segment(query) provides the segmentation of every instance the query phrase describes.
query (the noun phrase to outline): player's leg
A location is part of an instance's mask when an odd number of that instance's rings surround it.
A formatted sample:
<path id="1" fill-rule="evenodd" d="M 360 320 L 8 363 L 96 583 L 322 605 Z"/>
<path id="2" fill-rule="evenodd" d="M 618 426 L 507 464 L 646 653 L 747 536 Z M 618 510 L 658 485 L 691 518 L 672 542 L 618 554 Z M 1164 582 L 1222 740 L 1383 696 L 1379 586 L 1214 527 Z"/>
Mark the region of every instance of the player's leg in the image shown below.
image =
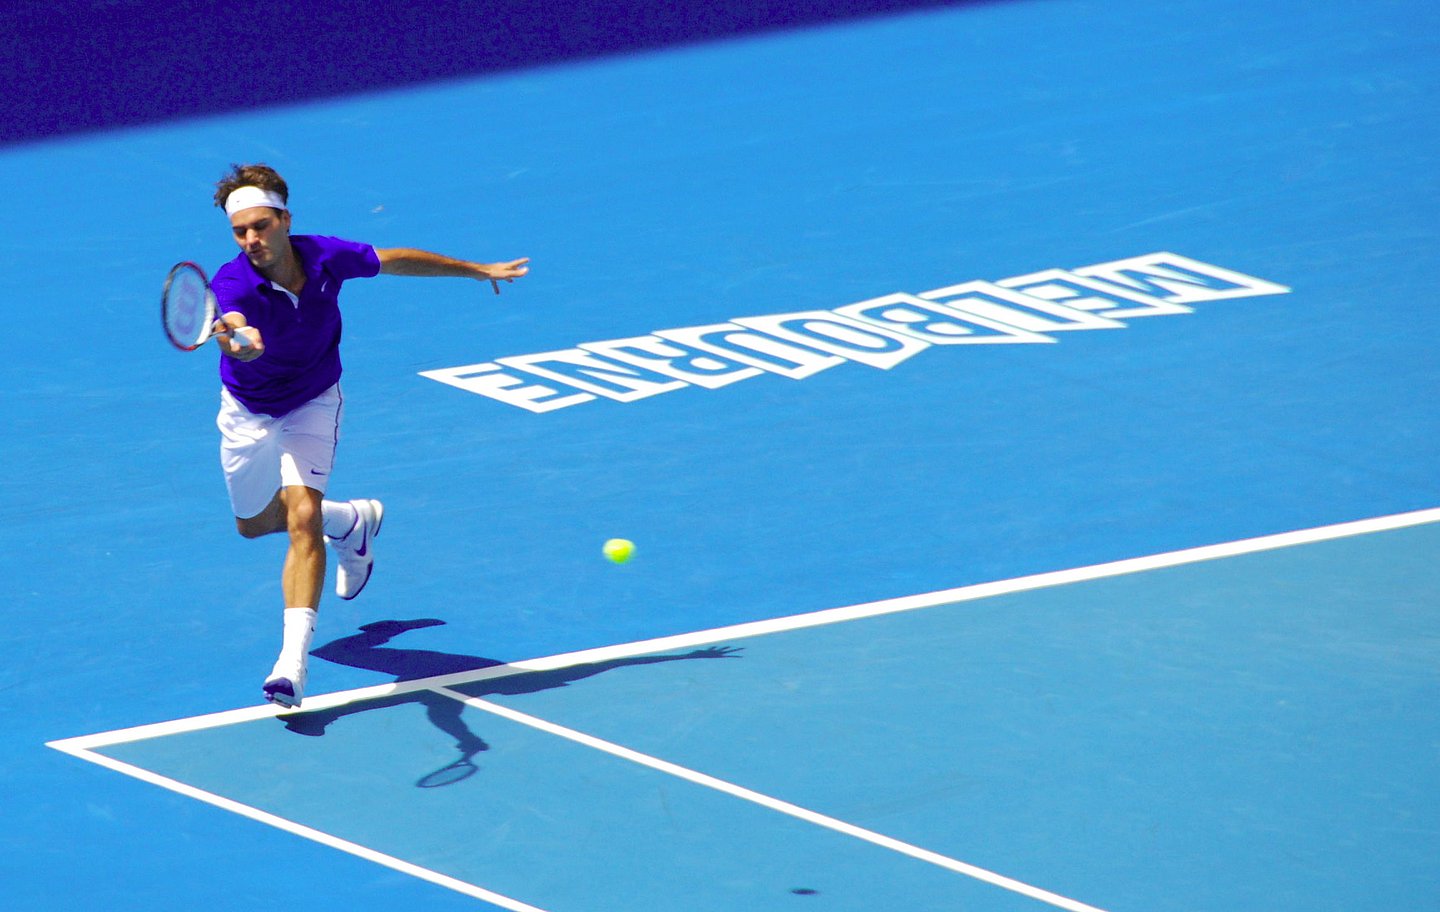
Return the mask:
<path id="1" fill-rule="evenodd" d="M 282 590 L 285 603 L 282 650 L 263 688 L 268 700 L 287 707 L 298 706 L 302 700 L 307 675 L 308 655 L 314 632 L 320 595 L 325 575 L 325 550 L 321 525 L 321 492 L 302 486 L 286 486 L 279 495 L 284 508 L 289 542 L 282 573 Z"/>
<path id="2" fill-rule="evenodd" d="M 303 696 L 309 649 L 325 574 L 325 545 L 328 533 L 337 537 L 337 592 L 344 598 L 353 598 L 368 579 L 374 561 L 369 542 L 378 531 L 384 508 L 376 501 L 326 502 L 323 495 L 333 468 L 343 404 L 338 384 L 277 421 L 275 431 L 285 528 L 290 538 L 282 579 L 286 607 L 282 653 L 264 688 L 267 699 L 285 706 L 298 706 Z"/>
<path id="3" fill-rule="evenodd" d="M 280 419 L 251 413 L 228 393 L 223 391 L 217 425 L 221 433 L 221 461 L 238 533 L 250 539 L 291 529 L 293 524 L 305 530 L 307 521 L 292 522 L 290 503 L 304 505 L 308 498 L 291 499 L 289 504 L 282 490 Z M 291 552 L 287 552 L 283 583 L 286 607 L 282 652 L 263 687 L 267 699 L 288 706 L 298 705 L 304 689 L 305 659 L 314 625 L 315 611 L 324 573 L 323 543 L 319 547 L 319 582 L 304 582 L 304 574 L 315 577 L 314 558 L 302 544 L 297 553 L 293 535 Z M 311 530 L 309 552 L 314 552 L 317 535 Z M 314 592 L 305 603 L 299 591 Z"/>
<path id="4" fill-rule="evenodd" d="M 289 541 L 282 570 L 282 590 L 284 605 L 282 650 L 263 688 L 267 700 L 288 707 L 298 706 L 303 698 L 308 669 L 308 654 L 314 632 L 326 568 L 323 492 L 333 465 L 338 433 L 339 407 L 338 395 L 322 395 L 276 420 L 271 432 L 278 455 L 277 462 L 282 486 L 276 497 L 280 508 L 278 525 L 286 531 Z M 253 529 L 259 533 L 277 524 L 273 506 L 255 518 Z"/>
<path id="5" fill-rule="evenodd" d="M 281 468 L 287 484 L 300 483 L 324 493 L 332 470 L 343 411 L 343 399 L 338 384 L 285 417 Z M 322 529 L 336 556 L 335 591 L 343 600 L 355 598 L 367 583 L 373 570 L 373 541 L 383 524 L 384 508 L 379 501 L 371 499 L 341 501 L 321 499 Z"/>
<path id="6" fill-rule="evenodd" d="M 325 576 L 326 558 L 321 521 L 321 491 L 301 486 L 288 486 L 281 491 L 280 498 L 284 504 L 289 544 L 282 573 L 282 589 L 286 608 L 317 608 Z"/>

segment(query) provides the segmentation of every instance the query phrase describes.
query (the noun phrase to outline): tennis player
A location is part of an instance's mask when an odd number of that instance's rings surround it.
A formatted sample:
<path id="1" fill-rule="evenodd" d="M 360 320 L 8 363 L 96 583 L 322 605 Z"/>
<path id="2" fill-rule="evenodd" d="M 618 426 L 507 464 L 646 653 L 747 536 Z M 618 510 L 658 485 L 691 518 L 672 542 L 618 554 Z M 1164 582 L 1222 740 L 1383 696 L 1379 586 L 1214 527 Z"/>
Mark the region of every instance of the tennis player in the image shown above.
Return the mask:
<path id="1" fill-rule="evenodd" d="M 375 499 L 340 501 L 324 499 L 333 466 L 343 411 L 339 346 L 343 330 L 338 296 L 344 281 L 380 274 L 463 277 L 491 282 L 494 289 L 527 273 L 528 258 L 492 264 L 465 261 L 411 248 L 377 249 L 367 244 L 314 235 L 292 235 L 287 183 L 268 165 L 236 165 L 218 182 L 214 200 L 224 210 L 241 253 L 218 270 L 212 284 L 224 325 L 215 337 L 220 348 L 221 407 L 216 421 L 221 433 L 221 461 L 238 530 L 247 539 L 286 531 L 290 539 L 281 575 L 285 610 L 281 653 L 262 688 L 267 700 L 286 707 L 297 707 L 303 699 L 309 650 L 326 571 L 326 541 L 336 555 L 335 591 L 341 599 L 353 599 L 363 590 L 373 570 L 373 541 L 380 531 L 385 508 Z"/>

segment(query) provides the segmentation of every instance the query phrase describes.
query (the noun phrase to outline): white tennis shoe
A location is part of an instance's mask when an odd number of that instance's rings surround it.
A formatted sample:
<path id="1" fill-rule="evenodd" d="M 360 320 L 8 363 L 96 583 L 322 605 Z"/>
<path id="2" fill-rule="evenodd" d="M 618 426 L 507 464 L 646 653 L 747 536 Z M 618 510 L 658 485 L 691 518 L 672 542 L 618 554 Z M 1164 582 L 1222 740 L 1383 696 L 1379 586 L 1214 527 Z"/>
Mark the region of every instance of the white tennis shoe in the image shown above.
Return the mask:
<path id="1" fill-rule="evenodd" d="M 371 499 L 360 499 L 348 501 L 356 509 L 358 517 L 354 527 L 342 538 L 329 540 L 337 560 L 335 592 L 340 598 L 347 600 L 355 598 L 365 586 L 373 570 L 373 540 L 380 532 L 384 511 L 382 502 Z"/>
<path id="2" fill-rule="evenodd" d="M 281 656 L 277 661 L 270 675 L 263 685 L 266 700 L 286 708 L 294 708 L 299 706 L 302 700 L 307 675 L 306 658 L 303 652 L 297 660 Z"/>

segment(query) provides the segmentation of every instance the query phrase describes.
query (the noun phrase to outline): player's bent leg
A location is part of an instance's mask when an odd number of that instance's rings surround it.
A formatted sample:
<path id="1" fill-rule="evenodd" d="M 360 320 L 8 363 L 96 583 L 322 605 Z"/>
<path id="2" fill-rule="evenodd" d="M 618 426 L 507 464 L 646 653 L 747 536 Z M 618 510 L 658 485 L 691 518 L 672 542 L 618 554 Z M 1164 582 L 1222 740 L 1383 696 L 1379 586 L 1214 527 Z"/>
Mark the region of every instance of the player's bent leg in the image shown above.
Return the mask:
<path id="1" fill-rule="evenodd" d="M 340 537 L 327 539 L 336 554 L 336 592 L 339 597 L 346 600 L 355 598 L 366 585 L 373 571 L 373 540 L 379 533 L 384 519 L 384 507 L 380 501 L 371 499 L 360 499 L 349 501 L 356 514 L 356 520 L 346 534 Z"/>
<path id="2" fill-rule="evenodd" d="M 236 517 L 236 527 L 240 535 L 248 539 L 252 539 L 286 530 L 288 526 L 285 506 L 281 497 L 281 492 L 277 490 L 269 504 L 258 514 L 248 517 Z"/>

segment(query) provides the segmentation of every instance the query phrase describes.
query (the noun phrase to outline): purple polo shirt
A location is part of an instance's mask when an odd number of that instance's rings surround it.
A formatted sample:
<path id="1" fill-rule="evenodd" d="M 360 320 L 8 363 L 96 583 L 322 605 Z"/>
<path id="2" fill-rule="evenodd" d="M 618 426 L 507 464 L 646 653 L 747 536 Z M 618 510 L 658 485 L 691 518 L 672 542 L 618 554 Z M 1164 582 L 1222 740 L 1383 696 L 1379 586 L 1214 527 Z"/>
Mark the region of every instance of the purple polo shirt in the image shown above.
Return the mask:
<path id="1" fill-rule="evenodd" d="M 338 381 L 342 371 L 339 350 L 342 324 L 337 295 L 345 279 L 376 276 L 381 266 L 373 246 L 323 236 L 293 235 L 289 238 L 307 279 L 297 302 L 258 273 L 243 252 L 218 270 L 211 284 L 222 312 L 238 311 L 260 332 L 265 349 L 261 357 L 247 363 L 223 355 L 220 359 L 220 375 L 225 388 L 251 412 L 280 417 L 314 398 Z"/>

